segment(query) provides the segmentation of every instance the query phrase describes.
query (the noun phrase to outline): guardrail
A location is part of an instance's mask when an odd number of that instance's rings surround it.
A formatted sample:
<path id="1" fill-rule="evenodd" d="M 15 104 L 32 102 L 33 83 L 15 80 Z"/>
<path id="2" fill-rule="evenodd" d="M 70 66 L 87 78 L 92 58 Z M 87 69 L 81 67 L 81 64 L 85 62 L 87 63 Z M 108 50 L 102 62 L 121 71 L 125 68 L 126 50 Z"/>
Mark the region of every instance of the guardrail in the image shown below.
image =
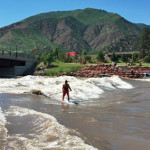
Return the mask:
<path id="1" fill-rule="evenodd" d="M 29 54 L 18 52 L 11 52 L 10 50 L 10 52 L 2 50 L 1 52 L 0 50 L 0 58 L 10 59 L 23 60 L 36 60 L 36 58 L 34 54 Z"/>

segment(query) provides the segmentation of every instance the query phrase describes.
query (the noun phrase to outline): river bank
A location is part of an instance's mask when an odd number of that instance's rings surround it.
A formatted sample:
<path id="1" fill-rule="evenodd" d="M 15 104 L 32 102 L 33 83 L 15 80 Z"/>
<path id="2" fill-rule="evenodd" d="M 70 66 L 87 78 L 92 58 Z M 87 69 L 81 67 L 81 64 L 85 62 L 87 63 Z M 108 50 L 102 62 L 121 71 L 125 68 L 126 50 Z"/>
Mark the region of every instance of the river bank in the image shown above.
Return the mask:
<path id="1" fill-rule="evenodd" d="M 92 66 L 88 66 L 84 67 L 80 72 L 79 70 L 76 74 L 75 72 L 75 76 L 80 77 L 102 77 L 106 76 L 110 77 L 116 75 L 120 77 L 129 78 L 143 78 L 145 75 L 145 73 L 150 73 L 150 67 L 140 66 L 130 67 L 124 66 L 120 66 L 104 65 L 94 65 Z"/>
<path id="2" fill-rule="evenodd" d="M 94 65 L 86 66 L 80 69 L 79 71 L 75 72 L 61 72 L 57 74 L 57 76 L 61 76 L 65 75 L 79 77 L 89 77 L 87 78 L 94 77 L 106 77 L 104 76 L 110 77 L 114 75 L 116 75 L 120 77 L 127 78 L 142 78 L 146 76 L 148 74 L 150 74 L 150 66 L 134 66 L 130 67 L 126 66 L 119 66 L 107 65 L 101 64 L 103 65 L 96 65 L 96 64 Z M 48 69 L 44 67 L 34 73 L 36 74 L 34 75 L 44 75 L 44 72 L 48 70 Z"/>

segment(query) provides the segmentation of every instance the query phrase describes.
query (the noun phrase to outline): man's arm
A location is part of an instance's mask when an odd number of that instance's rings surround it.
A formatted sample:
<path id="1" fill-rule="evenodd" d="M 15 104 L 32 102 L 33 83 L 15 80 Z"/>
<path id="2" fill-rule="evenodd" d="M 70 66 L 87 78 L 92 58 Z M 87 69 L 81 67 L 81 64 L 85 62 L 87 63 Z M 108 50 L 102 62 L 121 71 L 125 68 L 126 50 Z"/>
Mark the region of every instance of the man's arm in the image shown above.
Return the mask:
<path id="1" fill-rule="evenodd" d="M 70 90 L 71 91 L 73 90 L 71 89 L 69 83 L 68 86 Z"/>

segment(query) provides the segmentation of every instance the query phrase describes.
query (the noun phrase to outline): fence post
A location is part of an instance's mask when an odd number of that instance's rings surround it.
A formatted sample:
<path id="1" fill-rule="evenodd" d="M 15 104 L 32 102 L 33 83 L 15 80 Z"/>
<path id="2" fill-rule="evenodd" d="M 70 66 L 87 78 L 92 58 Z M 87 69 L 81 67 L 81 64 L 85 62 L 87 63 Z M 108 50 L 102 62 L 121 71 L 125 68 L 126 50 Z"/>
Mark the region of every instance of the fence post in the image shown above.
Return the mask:
<path id="1" fill-rule="evenodd" d="M 17 51 L 17 44 L 16 47 L 16 58 L 18 56 Z"/>

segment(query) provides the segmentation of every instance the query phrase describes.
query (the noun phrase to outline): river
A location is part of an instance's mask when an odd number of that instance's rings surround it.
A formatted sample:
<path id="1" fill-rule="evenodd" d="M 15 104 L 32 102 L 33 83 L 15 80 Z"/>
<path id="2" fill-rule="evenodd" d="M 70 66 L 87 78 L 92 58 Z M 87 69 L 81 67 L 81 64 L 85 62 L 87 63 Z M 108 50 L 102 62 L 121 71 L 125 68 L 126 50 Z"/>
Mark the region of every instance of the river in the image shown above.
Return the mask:
<path id="1" fill-rule="evenodd" d="M 0 79 L 0 150 L 7 150 L 11 149 L 20 150 L 50 150 L 48 149 L 57 150 L 112 150 L 150 150 L 150 79 L 130 80 L 118 78 L 117 76 L 101 78 L 77 78 L 69 76 L 52 77 L 32 76 L 26 76 L 24 77 L 9 79 Z M 68 103 L 66 99 L 64 103 L 62 101 L 62 85 L 67 79 L 72 89 L 70 93 L 70 100 L 79 102 L 79 104 Z M 34 90 L 41 90 L 46 96 L 34 95 L 30 93 Z"/>

